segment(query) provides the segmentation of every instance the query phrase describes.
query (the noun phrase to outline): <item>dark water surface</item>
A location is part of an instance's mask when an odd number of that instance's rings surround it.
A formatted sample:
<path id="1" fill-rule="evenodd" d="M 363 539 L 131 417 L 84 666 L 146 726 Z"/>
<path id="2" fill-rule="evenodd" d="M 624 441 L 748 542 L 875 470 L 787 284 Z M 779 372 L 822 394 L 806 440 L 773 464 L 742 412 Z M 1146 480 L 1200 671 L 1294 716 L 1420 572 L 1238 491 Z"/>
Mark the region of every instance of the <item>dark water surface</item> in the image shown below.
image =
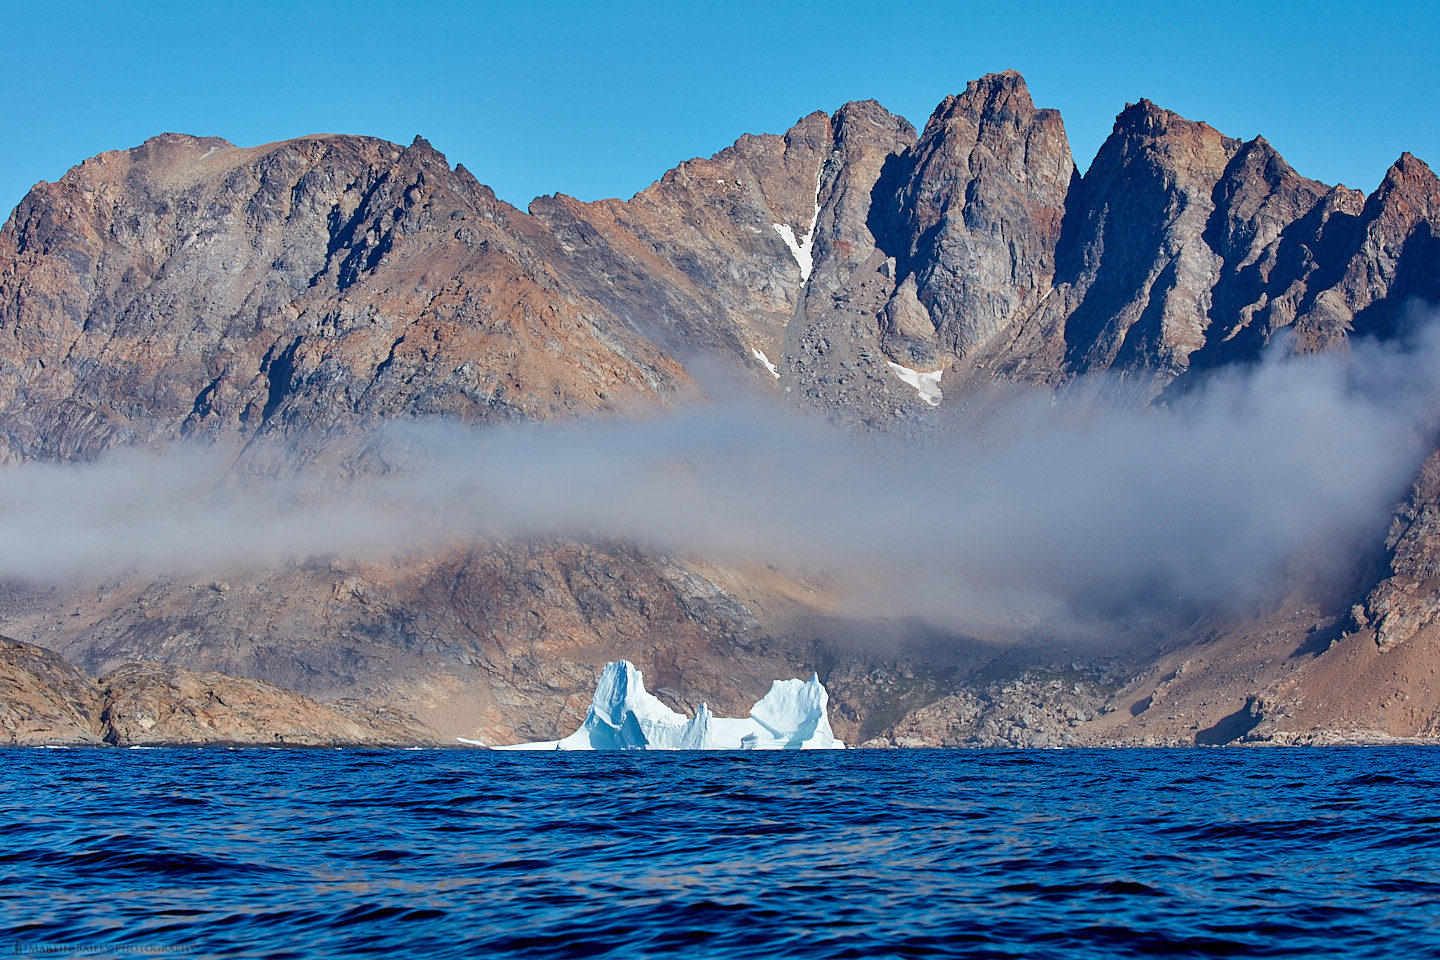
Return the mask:
<path id="1" fill-rule="evenodd" d="M 1227 956 L 1250 957 L 1440 957 L 1440 752 L 1423 748 L 1015 752 L 830 752 L 799 754 L 518 755 L 481 752 L 188 750 L 9 750 L 0 759 L 0 952 L 58 956 L 393 957 L 1036 957 Z"/>

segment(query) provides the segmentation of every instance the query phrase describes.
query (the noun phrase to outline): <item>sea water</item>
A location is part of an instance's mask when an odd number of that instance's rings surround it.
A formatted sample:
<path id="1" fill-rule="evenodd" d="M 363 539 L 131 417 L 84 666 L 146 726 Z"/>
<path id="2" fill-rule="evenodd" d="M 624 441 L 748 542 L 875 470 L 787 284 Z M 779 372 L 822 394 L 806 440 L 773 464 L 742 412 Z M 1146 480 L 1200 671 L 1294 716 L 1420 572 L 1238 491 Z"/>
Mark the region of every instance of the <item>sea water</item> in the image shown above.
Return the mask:
<path id="1" fill-rule="evenodd" d="M 775 754 L 509 754 L 480 751 L 7 750 L 0 761 L 0 951 L 17 955 L 244 957 L 1142 957 L 1440 957 L 1440 751 L 1422 748 L 1029 751 L 1025 752 L 861 751 Z"/>

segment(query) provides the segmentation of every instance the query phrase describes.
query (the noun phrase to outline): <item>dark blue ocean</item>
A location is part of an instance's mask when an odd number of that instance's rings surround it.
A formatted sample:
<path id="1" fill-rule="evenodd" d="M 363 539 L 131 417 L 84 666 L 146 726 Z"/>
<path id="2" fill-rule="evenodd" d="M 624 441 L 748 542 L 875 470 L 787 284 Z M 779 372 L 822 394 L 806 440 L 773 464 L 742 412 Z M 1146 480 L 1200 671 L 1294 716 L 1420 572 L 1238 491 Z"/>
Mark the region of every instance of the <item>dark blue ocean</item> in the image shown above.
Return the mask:
<path id="1" fill-rule="evenodd" d="M 1438 957 L 1440 944 L 1440 751 L 1421 748 L 1021 752 L 845 752 L 703 755 L 525 755 L 456 751 L 12 750 L 0 753 L 0 952 L 49 956 L 328 957 L 1149 957 Z"/>

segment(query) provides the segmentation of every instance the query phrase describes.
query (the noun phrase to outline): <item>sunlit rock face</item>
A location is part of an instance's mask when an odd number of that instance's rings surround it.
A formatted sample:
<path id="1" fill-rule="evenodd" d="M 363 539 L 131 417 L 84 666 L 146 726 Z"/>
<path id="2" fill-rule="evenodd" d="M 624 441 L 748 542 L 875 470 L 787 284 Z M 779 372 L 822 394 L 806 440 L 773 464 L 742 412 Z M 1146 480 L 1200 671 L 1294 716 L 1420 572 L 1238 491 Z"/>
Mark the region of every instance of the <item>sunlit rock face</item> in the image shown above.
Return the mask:
<path id="1" fill-rule="evenodd" d="M 95 681 L 53 652 L 0 636 L 0 746 L 102 746 L 241 744 L 254 746 L 309 745 L 418 746 L 436 741 L 414 718 L 386 711 L 373 711 L 356 702 L 321 703 L 261 681 L 150 663 L 130 663 Z"/>

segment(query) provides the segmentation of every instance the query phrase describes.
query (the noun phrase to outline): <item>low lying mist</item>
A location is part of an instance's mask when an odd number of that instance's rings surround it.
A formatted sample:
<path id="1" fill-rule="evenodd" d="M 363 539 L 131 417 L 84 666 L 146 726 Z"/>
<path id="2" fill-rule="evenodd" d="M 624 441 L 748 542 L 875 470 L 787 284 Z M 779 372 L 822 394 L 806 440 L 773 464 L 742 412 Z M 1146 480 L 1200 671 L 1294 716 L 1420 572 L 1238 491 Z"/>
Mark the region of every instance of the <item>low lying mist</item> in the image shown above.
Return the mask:
<path id="1" fill-rule="evenodd" d="M 1298 567 L 1341 572 L 1377 541 L 1433 437 L 1439 350 L 1434 335 L 1404 349 L 1361 342 L 1345 355 L 1280 358 L 1217 375 L 1202 388 L 1164 407 L 1116 408 L 1095 401 L 1106 384 L 1082 381 L 1060 396 L 1017 389 L 942 410 L 929 426 L 864 439 L 772 403 L 729 399 L 656 417 L 475 430 L 440 421 L 390 425 L 345 441 L 332 458 L 300 462 L 286 448 L 253 444 L 245 449 L 184 445 L 118 452 L 90 464 L 23 464 L 0 472 L 0 576 L 34 581 L 165 571 L 195 575 L 238 567 L 266 567 L 322 555 L 382 557 L 522 538 L 580 537 L 634 542 L 656 551 L 827 570 L 886 608 L 964 624 L 1027 625 L 1100 621 L 1115 609 L 1205 607 L 1248 602 Z"/>

